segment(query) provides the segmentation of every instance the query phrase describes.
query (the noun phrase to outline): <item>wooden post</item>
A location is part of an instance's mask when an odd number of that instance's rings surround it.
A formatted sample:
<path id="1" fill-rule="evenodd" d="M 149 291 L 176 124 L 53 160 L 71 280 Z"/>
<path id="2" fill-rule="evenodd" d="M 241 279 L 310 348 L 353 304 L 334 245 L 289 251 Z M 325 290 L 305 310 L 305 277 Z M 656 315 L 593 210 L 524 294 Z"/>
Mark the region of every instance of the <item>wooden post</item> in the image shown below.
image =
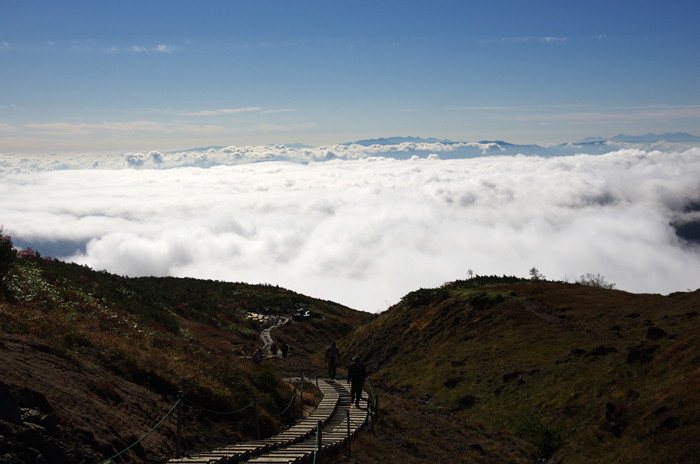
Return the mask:
<path id="1" fill-rule="evenodd" d="M 256 437 L 259 441 L 261 437 L 260 434 L 259 421 L 258 416 L 257 401 L 254 397 L 253 404 L 253 412 L 255 425 L 256 433 Z"/>
<path id="2" fill-rule="evenodd" d="M 318 420 L 317 425 L 317 435 L 318 447 L 316 453 L 316 458 L 318 458 L 314 461 L 318 464 L 321 464 L 323 455 L 322 450 L 323 447 L 322 442 L 322 424 L 321 420 Z"/>
<path id="3" fill-rule="evenodd" d="M 182 418 L 182 402 L 183 392 L 179 390 L 178 395 L 179 404 L 178 402 L 177 420 L 177 424 L 176 447 L 176 459 L 179 459 L 181 456 L 181 440 Z"/>
<path id="4" fill-rule="evenodd" d="M 374 416 L 375 414 L 374 420 L 377 420 L 378 416 L 379 407 L 378 405 L 379 403 L 378 396 L 375 396 L 374 409 Z"/>
<path id="5" fill-rule="evenodd" d="M 351 438 L 350 417 L 350 413 L 348 410 L 346 413 L 347 428 L 348 458 L 351 458 Z"/>
<path id="6" fill-rule="evenodd" d="M 294 389 L 294 393 L 292 401 L 291 411 L 291 415 L 292 425 L 295 421 L 295 416 L 296 402 L 296 398 L 297 394 L 296 393 L 296 389 Z"/>

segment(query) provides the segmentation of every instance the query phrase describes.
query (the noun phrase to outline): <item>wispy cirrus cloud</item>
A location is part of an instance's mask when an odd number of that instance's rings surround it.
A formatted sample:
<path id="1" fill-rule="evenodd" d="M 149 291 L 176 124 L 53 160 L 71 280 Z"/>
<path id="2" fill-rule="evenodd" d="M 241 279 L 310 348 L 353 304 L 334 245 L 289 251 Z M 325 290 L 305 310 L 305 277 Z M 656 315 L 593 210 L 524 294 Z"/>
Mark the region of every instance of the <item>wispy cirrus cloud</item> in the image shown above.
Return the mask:
<path id="1" fill-rule="evenodd" d="M 15 127 L 4 123 L 0 123 L 0 132 L 16 132 L 17 130 Z"/>
<path id="2" fill-rule="evenodd" d="M 478 42 L 484 44 L 499 43 L 521 43 L 533 41 L 534 37 L 521 37 L 517 38 L 511 37 L 509 38 L 487 39 L 482 39 Z"/>
<path id="3" fill-rule="evenodd" d="M 278 109 L 276 110 L 267 110 L 261 111 L 261 114 L 271 114 L 287 112 L 292 112 L 297 110 L 293 109 Z"/>
<path id="4" fill-rule="evenodd" d="M 240 113 L 261 111 L 263 109 L 260 107 L 248 107 L 246 108 L 223 109 L 211 110 L 204 110 L 191 112 L 189 111 L 175 111 L 176 114 L 187 116 L 213 116 L 235 114 Z"/>
<path id="5" fill-rule="evenodd" d="M 0 45 L 0 50 L 10 50 L 11 48 L 9 44 L 7 42 L 3 41 Z"/>
<path id="6" fill-rule="evenodd" d="M 568 41 L 568 38 L 552 37 L 503 37 L 505 38 L 491 39 L 485 39 L 479 40 L 479 43 L 485 44 L 500 43 L 506 44 L 511 43 L 532 43 L 536 42 L 555 43 L 562 43 Z"/>
<path id="7" fill-rule="evenodd" d="M 211 126 L 193 125 L 177 123 L 162 123 L 151 121 L 133 121 L 135 122 L 90 124 L 86 123 L 61 123 L 27 124 L 23 127 L 44 135 L 86 135 L 104 133 L 124 135 L 124 134 L 147 133 L 151 134 L 186 133 L 209 134 L 226 131 L 222 126 Z"/>

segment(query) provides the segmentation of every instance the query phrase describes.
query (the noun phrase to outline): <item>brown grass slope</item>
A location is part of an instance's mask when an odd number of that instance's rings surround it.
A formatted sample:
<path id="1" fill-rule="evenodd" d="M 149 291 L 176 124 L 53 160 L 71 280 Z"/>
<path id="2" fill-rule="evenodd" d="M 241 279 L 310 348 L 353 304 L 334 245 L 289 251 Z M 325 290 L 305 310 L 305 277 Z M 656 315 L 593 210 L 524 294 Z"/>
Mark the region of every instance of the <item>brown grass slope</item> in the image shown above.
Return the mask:
<path id="1" fill-rule="evenodd" d="M 475 288 L 461 281 L 437 289 L 414 292 L 343 341 L 346 348 L 365 358 L 376 390 L 419 405 L 421 413 L 433 412 L 465 421 L 488 434 L 517 435 L 536 444 L 541 457 L 553 454 L 556 462 L 572 463 L 595 462 L 697 462 L 700 454 L 700 291 L 665 296 L 632 294 L 620 291 L 571 284 L 538 282 Z M 515 463 L 522 459 L 510 456 Z"/>
<path id="2" fill-rule="evenodd" d="M 257 398 L 263 436 L 278 432 L 288 418 L 275 416 L 289 404 L 293 394 L 278 367 L 292 372 L 318 365 L 304 354 L 314 350 L 318 341 L 309 342 L 301 335 L 311 331 L 314 338 L 325 340 L 346 336 L 372 317 L 368 314 L 273 286 L 167 278 L 127 278 L 29 254 L 17 258 L 5 278 L 7 293 L 0 296 L 0 381 L 27 415 L 32 408 L 61 425 L 49 438 L 35 436 L 47 433 L 42 425 L 0 419 L 0 463 L 36 462 L 39 451 L 50 464 L 97 463 L 130 445 L 159 421 L 176 401 L 178 390 L 194 402 L 211 410 L 222 412 L 236 411 Z M 183 450 L 193 452 L 252 438 L 254 432 L 250 411 L 233 415 L 211 414 L 186 405 Z M 261 344 L 258 335 L 259 325 L 245 318 L 245 312 L 252 309 L 290 316 L 299 307 L 314 311 L 323 317 L 284 328 L 294 342 L 289 360 L 265 360 L 261 366 L 254 366 L 248 356 Z M 140 445 L 116 459 L 121 462 L 159 462 L 173 455 L 175 420 L 172 416 Z M 0 416 L 4 415 L 6 403 L 0 404 Z"/>

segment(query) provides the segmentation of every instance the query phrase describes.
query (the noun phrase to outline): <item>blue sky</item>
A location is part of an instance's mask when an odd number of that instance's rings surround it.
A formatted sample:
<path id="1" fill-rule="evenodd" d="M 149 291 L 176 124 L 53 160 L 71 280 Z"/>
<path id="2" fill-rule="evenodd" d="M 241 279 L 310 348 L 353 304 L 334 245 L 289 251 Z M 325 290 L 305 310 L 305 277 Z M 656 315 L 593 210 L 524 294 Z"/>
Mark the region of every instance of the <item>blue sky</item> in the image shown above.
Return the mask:
<path id="1" fill-rule="evenodd" d="M 166 1 L 70 2 L 5 1 L 0 4 L 0 153 L 115 152 L 157 150 L 165 151 L 212 145 L 254 145 L 297 142 L 319 145 L 395 135 L 446 138 L 458 141 L 495 140 L 543 144 L 577 140 L 585 137 L 684 131 L 700 136 L 700 29 L 700 4 L 696 1 L 656 2 L 640 1 L 350 2 L 231 1 L 191 2 Z"/>

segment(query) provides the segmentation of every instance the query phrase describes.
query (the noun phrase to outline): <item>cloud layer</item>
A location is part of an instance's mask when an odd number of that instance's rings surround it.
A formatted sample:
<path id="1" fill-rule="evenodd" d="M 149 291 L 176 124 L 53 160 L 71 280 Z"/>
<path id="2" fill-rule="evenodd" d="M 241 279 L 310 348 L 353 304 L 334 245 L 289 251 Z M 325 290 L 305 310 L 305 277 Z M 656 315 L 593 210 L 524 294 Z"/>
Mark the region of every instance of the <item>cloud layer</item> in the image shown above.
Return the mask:
<path id="1" fill-rule="evenodd" d="M 545 158 L 534 156 L 498 156 L 447 160 L 434 156 L 401 160 L 365 155 L 386 148 L 336 146 L 332 152 L 315 149 L 293 150 L 307 155 L 307 164 L 278 161 L 218 166 L 206 152 L 198 153 L 201 169 L 184 154 L 127 154 L 119 162 L 138 169 L 91 169 L 42 171 L 8 169 L 0 175 L 0 221 L 20 244 L 62 251 L 70 260 L 125 275 L 169 275 L 276 284 L 317 297 L 334 300 L 366 311 L 381 311 L 410 291 L 465 277 L 469 268 L 478 274 L 504 274 L 525 276 L 533 265 L 550 279 L 575 279 L 587 272 L 600 273 L 626 291 L 664 293 L 699 288 L 700 254 L 698 246 L 678 238 L 671 223 L 700 219 L 694 205 L 700 205 L 700 147 L 681 152 L 622 150 L 601 155 L 582 155 Z M 214 150 L 217 157 L 268 159 L 269 147 Z M 165 164 L 173 169 L 154 169 Z"/>

